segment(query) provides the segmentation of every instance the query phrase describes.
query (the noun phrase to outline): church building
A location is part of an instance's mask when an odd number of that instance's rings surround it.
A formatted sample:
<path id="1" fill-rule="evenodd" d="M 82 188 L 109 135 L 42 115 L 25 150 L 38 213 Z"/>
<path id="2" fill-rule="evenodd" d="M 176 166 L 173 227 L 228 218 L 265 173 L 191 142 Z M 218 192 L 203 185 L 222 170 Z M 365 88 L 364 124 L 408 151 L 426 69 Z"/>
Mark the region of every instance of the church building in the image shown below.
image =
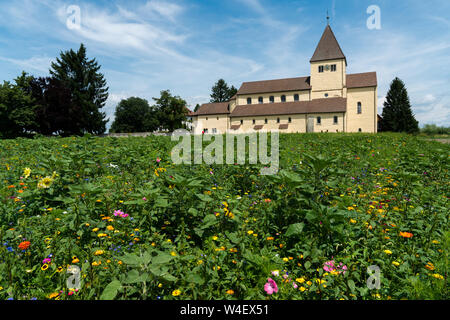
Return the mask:
<path id="1" fill-rule="evenodd" d="M 329 132 L 356 132 L 377 133 L 377 77 L 376 72 L 371 72 L 352 74 L 346 74 L 347 60 L 330 26 L 328 24 L 310 61 L 311 72 L 309 76 L 271 80 L 248 82 L 243 83 L 235 96 L 231 98 L 229 102 L 203 104 L 197 112 L 191 113 L 194 134 L 209 133 L 223 133 L 227 132 L 244 133 L 260 130 L 268 131 L 277 130 L 282 133 Z"/>

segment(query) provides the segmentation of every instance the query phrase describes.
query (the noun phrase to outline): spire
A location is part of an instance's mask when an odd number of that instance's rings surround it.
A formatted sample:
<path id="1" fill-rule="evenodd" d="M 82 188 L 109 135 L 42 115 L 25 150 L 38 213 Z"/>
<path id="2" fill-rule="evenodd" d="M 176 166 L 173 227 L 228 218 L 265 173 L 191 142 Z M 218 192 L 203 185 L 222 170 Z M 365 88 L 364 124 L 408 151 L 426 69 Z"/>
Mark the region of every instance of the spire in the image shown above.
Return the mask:
<path id="1" fill-rule="evenodd" d="M 321 61 L 339 59 L 346 59 L 346 58 L 340 47 L 338 42 L 329 24 L 328 23 L 318 45 L 310 62 L 314 62 Z M 329 17 L 326 18 L 329 20 Z M 346 63 L 347 65 L 347 60 Z"/>

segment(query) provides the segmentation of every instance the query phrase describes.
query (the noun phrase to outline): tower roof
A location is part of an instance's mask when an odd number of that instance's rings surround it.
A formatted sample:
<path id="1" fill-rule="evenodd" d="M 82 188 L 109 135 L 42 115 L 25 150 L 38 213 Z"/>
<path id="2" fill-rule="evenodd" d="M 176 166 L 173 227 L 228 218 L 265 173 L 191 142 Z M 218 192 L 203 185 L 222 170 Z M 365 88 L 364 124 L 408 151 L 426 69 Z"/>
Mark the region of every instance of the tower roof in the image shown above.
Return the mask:
<path id="1" fill-rule="evenodd" d="M 313 55 L 310 61 L 311 62 L 339 59 L 345 59 L 347 65 L 346 58 L 340 47 L 338 42 L 330 26 L 328 24 Z"/>

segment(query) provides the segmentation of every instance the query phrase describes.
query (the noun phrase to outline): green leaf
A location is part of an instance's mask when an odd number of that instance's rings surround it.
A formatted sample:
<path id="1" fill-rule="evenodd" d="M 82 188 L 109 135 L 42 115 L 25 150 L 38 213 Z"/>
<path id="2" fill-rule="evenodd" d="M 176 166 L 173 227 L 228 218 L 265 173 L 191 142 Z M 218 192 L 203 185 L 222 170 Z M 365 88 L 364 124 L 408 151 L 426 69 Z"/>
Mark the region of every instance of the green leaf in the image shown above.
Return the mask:
<path id="1" fill-rule="evenodd" d="M 191 273 L 186 276 L 186 281 L 200 285 L 204 284 L 205 281 L 204 280 L 199 274 L 195 274 Z"/>
<path id="2" fill-rule="evenodd" d="M 139 257 L 134 254 L 132 254 L 126 253 L 125 255 L 121 257 L 121 259 L 125 264 L 130 265 L 139 265 L 141 262 Z"/>
<path id="3" fill-rule="evenodd" d="M 152 264 L 165 264 L 169 262 L 175 258 L 169 254 L 164 252 L 160 252 L 157 256 L 152 259 Z"/>
<path id="4" fill-rule="evenodd" d="M 114 280 L 109 284 L 107 285 L 100 297 L 101 300 L 113 300 L 116 296 L 118 291 L 121 286 L 121 284 L 118 280 Z"/>
<path id="5" fill-rule="evenodd" d="M 297 236 L 301 234 L 303 230 L 304 226 L 304 223 L 294 223 L 296 224 L 291 224 L 288 228 L 285 235 L 288 237 L 295 236 Z"/>
<path id="6" fill-rule="evenodd" d="M 348 286 L 352 292 L 353 294 L 355 291 L 355 285 L 354 281 L 350 279 L 350 280 L 347 281 Z"/>

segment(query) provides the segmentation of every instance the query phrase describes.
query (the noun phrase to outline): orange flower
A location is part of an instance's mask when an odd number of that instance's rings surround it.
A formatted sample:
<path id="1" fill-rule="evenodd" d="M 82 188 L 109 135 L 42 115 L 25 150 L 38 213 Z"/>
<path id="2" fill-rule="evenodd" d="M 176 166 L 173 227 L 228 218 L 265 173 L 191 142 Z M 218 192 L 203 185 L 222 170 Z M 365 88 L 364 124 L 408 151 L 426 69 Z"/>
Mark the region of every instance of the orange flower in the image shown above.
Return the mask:
<path id="1" fill-rule="evenodd" d="M 405 238 L 409 238 L 413 237 L 413 234 L 408 232 L 400 232 L 400 236 L 404 237 Z"/>
<path id="2" fill-rule="evenodd" d="M 15 186 L 13 185 L 11 185 L 7 187 L 10 188 L 8 189 L 15 188 Z"/>
<path id="3" fill-rule="evenodd" d="M 18 247 L 21 250 L 25 250 L 32 244 L 28 241 L 23 241 L 25 242 L 21 242 Z"/>

